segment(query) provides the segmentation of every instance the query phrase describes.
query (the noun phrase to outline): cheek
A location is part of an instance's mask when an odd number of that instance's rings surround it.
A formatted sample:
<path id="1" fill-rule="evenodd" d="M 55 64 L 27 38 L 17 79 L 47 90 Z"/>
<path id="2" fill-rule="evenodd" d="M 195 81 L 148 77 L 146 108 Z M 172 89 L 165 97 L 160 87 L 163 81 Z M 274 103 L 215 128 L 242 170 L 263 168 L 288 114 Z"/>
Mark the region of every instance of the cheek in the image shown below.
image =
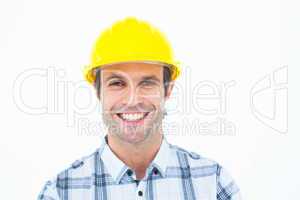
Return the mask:
<path id="1" fill-rule="evenodd" d="M 164 101 L 164 91 L 160 89 L 156 89 L 155 91 L 149 91 L 149 92 L 146 97 L 150 102 L 154 102 L 152 103 L 157 105 Z"/>
<path id="2" fill-rule="evenodd" d="M 160 95 L 155 95 L 157 96 L 148 96 L 143 98 L 143 101 L 145 104 L 152 105 L 157 109 L 159 109 L 164 102 L 164 97 Z"/>
<path id="3" fill-rule="evenodd" d="M 139 90 L 139 94 L 145 98 L 150 100 L 151 101 L 160 101 L 164 96 L 164 90 L 163 88 L 159 86 L 154 86 L 156 87 L 148 88 L 140 88 Z"/>
<path id="4" fill-rule="evenodd" d="M 118 94 L 110 92 L 104 92 L 104 96 L 103 94 L 102 99 L 103 108 L 106 110 L 110 110 L 117 102 L 120 97 Z"/>

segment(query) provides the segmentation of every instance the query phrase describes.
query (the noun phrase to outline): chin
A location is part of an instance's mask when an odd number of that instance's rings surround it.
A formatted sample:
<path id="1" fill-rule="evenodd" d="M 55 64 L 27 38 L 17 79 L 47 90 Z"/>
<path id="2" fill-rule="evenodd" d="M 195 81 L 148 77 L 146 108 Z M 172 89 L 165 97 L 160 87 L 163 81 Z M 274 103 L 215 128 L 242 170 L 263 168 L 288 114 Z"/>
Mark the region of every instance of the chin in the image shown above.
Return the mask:
<path id="1" fill-rule="evenodd" d="M 134 144 L 143 142 L 147 137 L 147 135 L 146 135 L 142 132 L 123 132 L 125 133 L 120 133 L 122 134 L 121 137 L 122 140 L 128 143 Z"/>

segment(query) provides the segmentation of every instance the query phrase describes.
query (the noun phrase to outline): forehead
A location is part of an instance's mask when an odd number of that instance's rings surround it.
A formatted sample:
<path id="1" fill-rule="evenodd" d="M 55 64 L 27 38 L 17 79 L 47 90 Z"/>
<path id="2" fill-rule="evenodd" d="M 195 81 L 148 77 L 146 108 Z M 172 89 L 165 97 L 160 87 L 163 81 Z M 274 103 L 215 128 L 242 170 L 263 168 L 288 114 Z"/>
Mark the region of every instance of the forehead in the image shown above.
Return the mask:
<path id="1" fill-rule="evenodd" d="M 148 76 L 154 76 L 159 79 L 163 79 L 163 65 L 161 64 L 151 63 L 133 62 L 129 62 L 127 63 L 119 63 L 107 66 L 105 66 L 101 68 L 102 76 L 103 78 L 111 76 L 112 74 L 120 76 L 124 78 L 131 79 L 137 79 Z"/>

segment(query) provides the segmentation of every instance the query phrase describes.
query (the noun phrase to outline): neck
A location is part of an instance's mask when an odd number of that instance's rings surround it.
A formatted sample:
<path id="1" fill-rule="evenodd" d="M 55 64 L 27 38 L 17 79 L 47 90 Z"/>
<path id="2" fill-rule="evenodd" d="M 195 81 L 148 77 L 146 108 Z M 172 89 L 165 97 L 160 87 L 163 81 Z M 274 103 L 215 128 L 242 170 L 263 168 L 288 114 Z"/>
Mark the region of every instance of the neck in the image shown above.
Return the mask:
<path id="1" fill-rule="evenodd" d="M 108 142 L 109 146 L 114 154 L 128 166 L 135 171 L 136 174 L 138 179 L 140 179 L 144 177 L 147 168 L 154 158 L 158 151 L 162 142 L 163 137 L 162 132 L 157 133 L 153 134 L 152 135 L 143 141 L 137 144 L 135 144 L 129 143 L 119 139 L 118 137 L 111 134 L 108 134 Z"/>

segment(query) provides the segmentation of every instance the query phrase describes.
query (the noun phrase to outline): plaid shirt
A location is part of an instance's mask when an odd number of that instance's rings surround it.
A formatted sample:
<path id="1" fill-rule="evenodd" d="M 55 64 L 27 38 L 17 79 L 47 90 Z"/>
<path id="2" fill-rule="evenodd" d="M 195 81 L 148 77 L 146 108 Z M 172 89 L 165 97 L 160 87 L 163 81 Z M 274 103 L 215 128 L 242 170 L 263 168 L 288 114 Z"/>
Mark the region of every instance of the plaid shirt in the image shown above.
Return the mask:
<path id="1" fill-rule="evenodd" d="M 227 171 L 217 163 L 206 158 L 201 157 L 197 154 L 168 143 L 164 136 L 162 143 L 158 152 L 146 171 L 145 177 L 141 180 L 137 180 L 134 171 L 124 164 L 110 149 L 107 143 L 107 135 L 102 140 L 101 146 L 92 154 L 74 162 L 69 168 L 61 172 L 52 180 L 47 182 L 38 196 L 38 200 L 134 200 L 142 200 L 142 199 L 155 200 L 241 200 L 239 189 Z"/>

